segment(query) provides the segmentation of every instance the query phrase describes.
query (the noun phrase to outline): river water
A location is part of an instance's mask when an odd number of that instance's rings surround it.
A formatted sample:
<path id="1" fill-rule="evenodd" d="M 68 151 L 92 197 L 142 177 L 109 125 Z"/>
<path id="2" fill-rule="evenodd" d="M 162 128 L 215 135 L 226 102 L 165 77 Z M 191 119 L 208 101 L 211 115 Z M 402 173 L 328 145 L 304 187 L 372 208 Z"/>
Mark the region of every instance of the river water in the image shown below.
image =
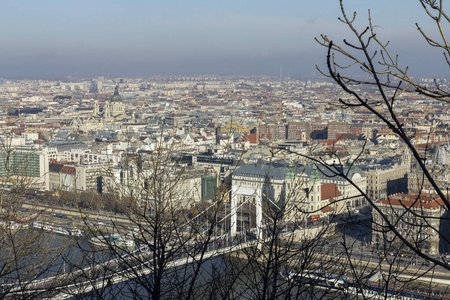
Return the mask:
<path id="1" fill-rule="evenodd" d="M 262 281 L 261 274 L 256 274 L 253 266 L 245 266 L 246 262 L 227 256 L 218 256 L 207 260 L 202 267 L 194 288 L 191 299 L 258 299 L 261 297 Z M 152 286 L 153 278 L 148 276 L 127 281 L 109 286 L 101 290 L 97 290 L 77 297 L 77 299 L 151 299 L 151 295 L 142 285 Z M 193 275 L 193 264 L 175 268 L 165 271 L 165 275 L 162 280 L 163 289 L 162 294 L 162 299 L 184 299 L 187 295 L 187 287 Z M 345 295 L 341 292 L 328 290 L 325 292 L 323 288 L 316 288 L 312 286 L 302 286 L 296 283 L 294 287 L 289 285 L 283 278 L 279 277 L 276 292 L 280 299 L 303 299 L 307 300 L 311 299 L 344 299 Z M 186 283 L 184 287 L 180 286 L 182 282 Z M 187 277 L 188 283 L 184 281 Z"/>
<path id="2" fill-rule="evenodd" d="M 235 257 L 225 256 L 218 256 L 207 260 L 203 265 L 195 282 L 192 299 L 257 299 L 261 297 L 262 281 L 262 276 L 260 272 L 256 271 L 255 267 L 243 260 Z M 50 269 L 49 276 L 64 271 L 79 270 L 81 266 L 95 265 L 118 256 L 108 251 L 98 251 L 90 247 L 87 238 L 74 239 L 58 235 L 40 232 L 47 239 L 50 246 L 67 245 L 53 263 Z M 116 284 L 112 283 L 103 289 L 90 292 L 71 299 L 151 299 L 151 294 L 146 290 L 145 285 L 152 287 L 153 279 L 149 274 L 148 276 L 132 279 Z M 162 299 L 180 299 L 187 295 L 187 288 L 194 273 L 194 263 L 184 266 L 172 268 L 164 271 L 162 282 Z M 326 294 L 323 289 L 306 286 L 288 284 L 283 278 L 279 277 L 276 283 L 279 298 L 288 299 L 345 299 L 344 293 L 328 290 Z"/>

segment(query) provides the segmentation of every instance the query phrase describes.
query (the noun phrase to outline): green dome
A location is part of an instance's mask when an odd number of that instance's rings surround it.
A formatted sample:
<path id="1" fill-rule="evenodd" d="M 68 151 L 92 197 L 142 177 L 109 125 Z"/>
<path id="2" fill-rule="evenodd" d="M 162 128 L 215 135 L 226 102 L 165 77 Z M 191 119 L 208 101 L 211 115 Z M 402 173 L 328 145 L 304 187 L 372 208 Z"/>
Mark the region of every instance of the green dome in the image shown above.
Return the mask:
<path id="1" fill-rule="evenodd" d="M 286 179 L 295 179 L 295 177 L 296 173 L 295 175 L 294 165 L 292 161 L 290 161 L 289 167 L 286 175 Z"/>
<path id="2" fill-rule="evenodd" d="M 320 179 L 320 175 L 317 167 L 316 164 L 313 164 L 312 167 L 312 169 L 310 177 L 310 181 L 319 181 Z"/>
<path id="3" fill-rule="evenodd" d="M 112 97 L 111 98 L 111 102 L 122 102 L 123 99 L 122 98 L 119 94 L 118 90 L 118 86 L 116 86 L 115 89 L 115 91 Z"/>

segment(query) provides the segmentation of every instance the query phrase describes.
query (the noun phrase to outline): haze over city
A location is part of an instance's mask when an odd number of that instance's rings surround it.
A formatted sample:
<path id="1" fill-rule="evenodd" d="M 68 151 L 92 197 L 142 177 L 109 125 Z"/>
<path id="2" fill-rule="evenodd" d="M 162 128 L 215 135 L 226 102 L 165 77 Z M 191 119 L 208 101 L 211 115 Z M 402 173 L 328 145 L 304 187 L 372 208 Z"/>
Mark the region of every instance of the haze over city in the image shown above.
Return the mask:
<path id="1" fill-rule="evenodd" d="M 0 299 L 355 299 L 450 300 L 450 77 L 450 49 L 446 37 L 450 20 L 442 0 L 397 1 L 325 0 L 236 1 L 176 0 L 18 1 L 4 0 L 0 12 L 0 251 Z"/>
<path id="2" fill-rule="evenodd" d="M 315 69 L 315 64 L 324 64 L 326 53 L 313 39 L 323 33 L 337 41 L 350 36 L 349 31 L 337 19 L 340 15 L 339 2 L 334 0 L 314 1 L 180 1 L 83 1 L 74 2 L 58 1 L 3 1 L 0 19 L 2 46 L 0 50 L 0 77 L 11 79 L 41 78 L 54 79 L 72 77 L 114 76 L 183 75 L 215 74 L 220 75 L 267 75 L 278 76 L 281 67 L 285 76 L 298 77 L 320 76 Z M 401 54 L 401 62 L 410 66 L 413 73 L 428 76 L 444 76 L 447 72 L 447 67 L 442 65 L 439 51 L 433 49 L 424 51 L 426 44 L 413 25 L 417 21 L 425 30 L 433 28 L 418 5 L 405 7 L 410 1 L 383 1 L 364 3 L 360 1 L 344 1 L 349 12 L 358 11 L 358 24 L 367 24 L 367 11 L 369 7 L 380 37 L 385 41 L 390 40 L 392 52 Z"/>

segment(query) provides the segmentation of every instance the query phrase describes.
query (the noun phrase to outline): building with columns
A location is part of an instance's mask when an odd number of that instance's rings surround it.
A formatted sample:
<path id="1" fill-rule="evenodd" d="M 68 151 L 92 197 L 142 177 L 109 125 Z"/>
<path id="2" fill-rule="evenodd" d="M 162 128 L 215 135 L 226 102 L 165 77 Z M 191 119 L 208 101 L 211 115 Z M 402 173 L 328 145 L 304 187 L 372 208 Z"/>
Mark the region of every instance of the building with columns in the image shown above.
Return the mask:
<path id="1" fill-rule="evenodd" d="M 322 166 L 313 164 L 308 165 L 284 164 L 271 164 L 261 162 L 240 166 L 232 175 L 232 198 L 233 204 L 238 206 L 248 201 L 255 207 L 259 206 L 256 201 L 260 201 L 264 213 L 267 209 L 278 210 L 283 210 L 285 219 L 297 222 L 309 218 L 319 219 L 330 214 L 338 214 L 348 210 L 352 210 L 363 204 L 364 196 L 351 184 L 346 180 L 337 176 L 332 176 L 327 169 Z M 366 185 L 364 173 L 354 165 L 351 159 L 343 168 L 351 180 L 357 184 L 361 190 L 365 192 Z M 248 211 L 250 217 L 254 211 Z M 257 199 L 259 194 L 262 199 Z M 250 204 L 250 210 L 254 210 Z"/>
<path id="2" fill-rule="evenodd" d="M 389 195 L 400 192 L 408 192 L 408 177 L 411 171 L 411 156 L 406 150 L 402 155 L 400 160 L 388 157 L 375 164 L 371 165 L 363 166 L 367 177 L 367 194 L 370 199 L 377 200 L 384 198 Z"/>
<path id="3" fill-rule="evenodd" d="M 397 249 L 401 248 L 406 252 L 410 251 L 396 235 L 389 225 L 388 222 L 399 232 L 399 234 L 425 254 L 435 255 L 439 253 L 441 218 L 445 212 L 444 203 L 437 195 L 425 194 L 395 194 L 379 200 L 376 205 L 387 220 L 380 214 L 377 210 L 373 209 L 372 216 L 373 220 L 372 227 L 372 245 L 377 248 L 388 251 L 393 248 Z"/>
<path id="4" fill-rule="evenodd" d="M 116 86 L 114 93 L 109 100 L 105 101 L 102 112 L 100 114 L 99 104 L 97 100 L 94 103 L 94 116 L 100 116 L 106 121 L 121 120 L 126 117 L 125 110 L 125 105 L 123 102 L 123 98 L 119 95 L 118 86 Z"/>

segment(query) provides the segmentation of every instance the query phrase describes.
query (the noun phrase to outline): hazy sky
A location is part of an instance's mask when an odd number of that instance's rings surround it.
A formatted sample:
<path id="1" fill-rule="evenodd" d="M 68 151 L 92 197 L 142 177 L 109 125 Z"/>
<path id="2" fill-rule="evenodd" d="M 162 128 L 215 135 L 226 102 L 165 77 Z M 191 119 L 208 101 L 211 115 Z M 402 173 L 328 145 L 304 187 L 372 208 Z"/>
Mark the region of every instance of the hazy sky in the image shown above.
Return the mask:
<path id="1" fill-rule="evenodd" d="M 2 0 L 0 12 L 0 78 L 62 78 L 68 75 L 77 76 L 94 76 L 103 75 L 116 77 L 178 74 L 259 75 L 278 75 L 281 66 L 284 75 L 299 76 L 310 76 L 316 74 L 314 64 L 324 64 L 326 50 L 315 43 L 313 38 L 323 33 L 337 41 L 351 34 L 337 19 L 340 13 L 338 0 L 229 0 L 225 1 L 207 0 L 137 0 L 129 1 L 101 0 L 55 1 L 43 0 Z M 420 7 L 418 1 L 404 0 L 386 0 L 370 1 L 354 0 L 345 2 L 350 11 L 358 10 L 358 19 L 363 26 L 367 19 L 367 8 L 371 9 L 373 21 L 378 26 L 379 37 L 390 40 L 393 51 L 400 53 L 412 68 L 428 75 L 446 75 L 449 67 L 443 67 L 440 52 L 427 48 L 414 26 L 417 21 L 425 27 L 431 26 Z"/>

